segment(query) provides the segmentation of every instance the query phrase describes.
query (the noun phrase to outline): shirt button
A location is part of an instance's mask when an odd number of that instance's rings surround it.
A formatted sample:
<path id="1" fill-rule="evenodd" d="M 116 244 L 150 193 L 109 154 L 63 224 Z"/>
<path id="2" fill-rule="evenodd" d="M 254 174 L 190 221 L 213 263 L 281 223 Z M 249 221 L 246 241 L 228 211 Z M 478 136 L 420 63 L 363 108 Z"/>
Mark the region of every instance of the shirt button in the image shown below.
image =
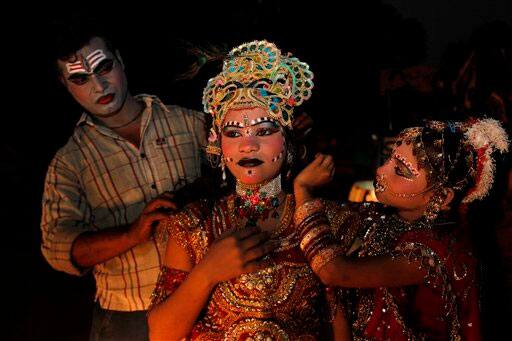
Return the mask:
<path id="1" fill-rule="evenodd" d="M 146 154 L 142 152 L 140 155 L 141 158 L 146 158 Z"/>
<path id="2" fill-rule="evenodd" d="M 151 186 L 152 189 L 156 189 L 156 185 L 154 182 Z"/>

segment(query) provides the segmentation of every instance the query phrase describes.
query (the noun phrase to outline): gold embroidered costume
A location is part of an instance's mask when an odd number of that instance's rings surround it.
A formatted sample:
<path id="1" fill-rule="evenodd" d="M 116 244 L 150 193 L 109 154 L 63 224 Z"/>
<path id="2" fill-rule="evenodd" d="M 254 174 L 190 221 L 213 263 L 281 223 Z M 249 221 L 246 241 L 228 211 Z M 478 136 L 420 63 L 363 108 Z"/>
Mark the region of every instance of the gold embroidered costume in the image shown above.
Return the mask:
<path id="1" fill-rule="evenodd" d="M 245 274 L 228 281 L 222 282 L 216 286 L 203 312 L 198 319 L 189 337 L 194 340 L 314 340 L 325 338 L 325 323 L 329 320 L 328 299 L 325 289 L 311 270 L 299 247 L 299 241 L 293 222 L 294 205 L 293 195 L 288 195 L 279 227 L 271 238 L 280 240 L 281 246 L 271 254 L 268 267 L 258 272 Z M 234 194 L 218 201 L 211 207 L 206 200 L 187 206 L 185 210 L 171 218 L 167 225 L 167 231 L 188 254 L 195 265 L 199 263 L 213 242 L 227 231 L 240 228 L 240 218 L 235 215 L 234 202 Z M 333 203 L 326 203 L 328 216 L 335 235 L 343 235 L 342 247 L 348 249 L 356 231 L 340 230 L 347 226 L 355 226 L 349 221 L 356 218 L 348 210 Z M 186 276 L 186 272 L 164 268 L 154 293 L 153 304 L 157 304 L 173 293 Z M 336 309 L 333 304 L 330 309 Z"/>

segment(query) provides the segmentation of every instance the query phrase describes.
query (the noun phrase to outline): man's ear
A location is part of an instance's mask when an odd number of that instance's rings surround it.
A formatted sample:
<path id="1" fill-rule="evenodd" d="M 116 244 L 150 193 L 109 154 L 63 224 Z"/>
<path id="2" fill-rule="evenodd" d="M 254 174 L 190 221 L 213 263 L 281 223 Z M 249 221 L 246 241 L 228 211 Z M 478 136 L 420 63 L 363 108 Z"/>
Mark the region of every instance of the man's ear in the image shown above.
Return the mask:
<path id="1" fill-rule="evenodd" d="M 453 201 L 455 194 L 454 190 L 451 188 L 444 188 L 444 199 L 442 203 L 440 208 L 442 211 L 446 211 L 450 210 L 451 206 L 451 202 Z"/>
<path id="2" fill-rule="evenodd" d="M 116 49 L 114 53 L 114 54 L 116 58 L 119 62 L 121 65 L 123 70 L 125 69 L 125 65 L 121 57 L 120 53 L 118 49 Z"/>

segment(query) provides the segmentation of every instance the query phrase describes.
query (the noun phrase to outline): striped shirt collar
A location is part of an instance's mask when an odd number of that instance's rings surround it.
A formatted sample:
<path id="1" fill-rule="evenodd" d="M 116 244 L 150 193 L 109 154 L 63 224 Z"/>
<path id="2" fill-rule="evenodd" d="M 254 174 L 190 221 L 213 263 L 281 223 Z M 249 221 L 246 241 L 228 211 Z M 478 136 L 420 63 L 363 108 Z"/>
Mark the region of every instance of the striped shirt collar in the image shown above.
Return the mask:
<path id="1" fill-rule="evenodd" d="M 149 119 L 152 115 L 153 109 L 153 104 L 158 105 L 163 111 L 168 112 L 167 108 L 161 101 L 157 96 L 145 94 L 141 94 L 134 96 L 134 98 L 144 103 L 145 107 L 142 114 L 143 118 L 146 117 Z M 92 115 L 86 112 L 83 112 L 80 118 L 76 124 L 76 126 L 80 126 L 86 124 L 93 127 L 100 126 L 106 129 L 109 129 L 105 127 L 96 123 L 93 118 Z M 145 124 L 147 121 L 145 119 Z"/>

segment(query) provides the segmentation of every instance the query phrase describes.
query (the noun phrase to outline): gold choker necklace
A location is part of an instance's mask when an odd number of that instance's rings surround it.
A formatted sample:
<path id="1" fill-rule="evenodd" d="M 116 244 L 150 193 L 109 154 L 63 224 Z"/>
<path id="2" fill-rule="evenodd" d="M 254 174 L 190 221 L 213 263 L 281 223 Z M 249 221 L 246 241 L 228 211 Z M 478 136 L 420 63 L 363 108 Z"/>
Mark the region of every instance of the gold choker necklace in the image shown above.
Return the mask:
<path id="1" fill-rule="evenodd" d="M 281 192 L 281 175 L 279 174 L 278 176 L 271 180 L 267 182 L 258 184 L 245 184 L 241 182 L 237 179 L 236 184 L 236 191 L 237 195 L 242 196 L 246 196 L 250 194 L 258 192 L 259 193 L 265 193 L 265 197 L 277 197 Z"/>
<path id="2" fill-rule="evenodd" d="M 277 210 L 279 206 L 279 199 L 278 197 L 281 192 L 281 177 L 279 174 L 277 177 L 264 184 L 249 185 L 241 183 L 237 179 L 236 188 L 237 195 L 235 202 L 238 216 L 244 218 L 244 217 L 248 219 L 248 225 L 256 225 L 256 221 L 259 219 L 265 220 L 271 216 L 274 218 L 278 217 Z"/>

